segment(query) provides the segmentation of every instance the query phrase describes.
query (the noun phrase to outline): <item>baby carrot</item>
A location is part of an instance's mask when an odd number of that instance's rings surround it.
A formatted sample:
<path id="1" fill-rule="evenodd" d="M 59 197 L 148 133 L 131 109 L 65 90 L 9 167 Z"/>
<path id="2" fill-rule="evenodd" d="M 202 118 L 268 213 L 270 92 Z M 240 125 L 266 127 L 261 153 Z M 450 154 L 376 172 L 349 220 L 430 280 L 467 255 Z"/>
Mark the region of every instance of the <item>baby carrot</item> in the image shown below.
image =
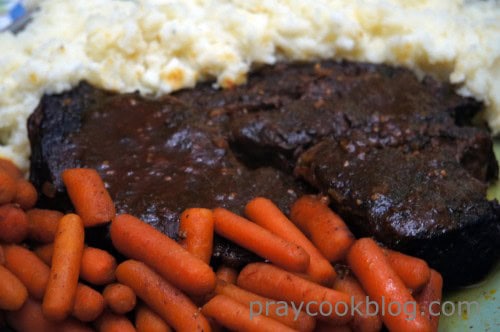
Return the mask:
<path id="1" fill-rule="evenodd" d="M 12 204 L 7 204 L 0 207 L 0 241 L 7 243 L 20 243 L 27 237 L 28 233 L 29 226 L 29 222 L 25 212 L 16 206 Z"/>
<path id="2" fill-rule="evenodd" d="M 80 278 L 94 285 L 104 285 L 111 282 L 115 279 L 116 260 L 112 255 L 105 251 L 97 248 L 89 247 L 84 247 L 82 257 L 80 269 Z M 53 252 L 53 244 L 48 244 L 35 248 L 35 254 L 43 260 L 46 264 L 51 265 L 51 263 Z"/>
<path id="3" fill-rule="evenodd" d="M 223 265 L 218 268 L 216 272 L 216 276 L 218 280 L 222 280 L 228 283 L 235 284 L 237 279 L 238 273 L 235 269 Z"/>
<path id="4" fill-rule="evenodd" d="M 210 326 L 206 318 L 198 312 L 198 307 L 185 295 L 154 271 L 143 263 L 133 260 L 127 260 L 117 266 L 116 274 L 118 281 L 132 288 L 138 297 L 142 300 L 153 310 L 164 319 L 167 324 L 180 331 L 210 331 Z"/>
<path id="5" fill-rule="evenodd" d="M 53 252 L 53 243 L 49 243 L 51 244 L 47 244 L 34 248 L 34 253 L 46 264 L 50 266 L 51 264 Z"/>
<path id="6" fill-rule="evenodd" d="M 4 266 L 0 264 L 0 309 L 9 310 L 16 310 L 20 309 L 28 297 L 28 292 L 26 288 L 18 278 Z"/>
<path id="7" fill-rule="evenodd" d="M 133 325 L 127 317 L 123 315 L 119 315 L 106 311 L 96 320 L 95 324 L 97 331 L 102 332 L 135 332 L 136 330 Z"/>
<path id="8" fill-rule="evenodd" d="M 254 222 L 286 240 L 302 247 L 310 255 L 310 262 L 309 266 L 305 272 L 313 281 L 326 285 L 330 285 L 335 278 L 336 273 L 332 265 L 327 261 L 323 255 L 314 245 L 280 210 L 271 200 L 261 197 L 257 197 L 247 204 L 245 210 L 245 214 Z"/>
<path id="9" fill-rule="evenodd" d="M 353 304 L 359 309 L 355 311 L 353 319 L 350 323 L 352 330 L 356 332 L 376 332 L 381 330 L 382 326 L 382 321 L 380 316 L 378 315 L 376 306 L 372 303 L 369 307 L 367 303 L 368 297 L 357 280 L 353 276 L 347 275 L 342 277 L 338 277 L 333 284 L 332 288 L 339 291 L 351 295 Z"/>
<path id="10" fill-rule="evenodd" d="M 80 278 L 94 285 L 104 285 L 110 283 L 115 279 L 116 259 L 111 254 L 104 250 L 91 247 L 85 247 L 83 251 L 80 273 Z"/>
<path id="11" fill-rule="evenodd" d="M 18 332 L 30 332 L 34 331 L 39 332 L 92 332 L 93 330 L 84 324 L 72 318 L 67 319 L 61 322 L 54 322 L 47 319 L 42 312 L 42 307 L 40 303 L 30 298 L 29 297 L 20 310 L 16 311 L 11 311 L 7 313 L 7 319 L 9 326 Z"/>
<path id="12" fill-rule="evenodd" d="M 83 284 L 79 283 L 77 287 L 74 305 L 72 311 L 72 315 L 81 321 L 85 322 L 89 322 L 94 320 L 103 312 L 105 305 L 105 301 L 102 295 L 98 292 L 92 288 Z"/>
<path id="13" fill-rule="evenodd" d="M 59 323 L 53 322 L 47 319 L 42 312 L 41 304 L 30 298 L 28 298 L 20 309 L 16 311 L 11 311 L 7 312 L 6 317 L 8 323 L 10 327 L 19 332 L 29 332 L 33 331 L 42 332 L 48 332 L 59 331 Z"/>
<path id="14" fill-rule="evenodd" d="M 221 208 L 214 209 L 215 231 L 223 237 L 228 239 L 287 270 L 295 272 L 303 272 L 307 270 L 310 261 L 310 257 L 304 249 L 296 244 L 287 241 L 256 224 L 225 209 Z"/>
<path id="15" fill-rule="evenodd" d="M 120 252 L 126 256 L 144 262 L 156 270 L 159 274 L 177 287 L 193 295 L 202 295 L 207 294 L 215 288 L 216 277 L 210 266 L 195 256 L 191 254 L 170 238 L 157 230 L 153 227 L 130 215 L 120 215 L 113 219 L 110 229 L 111 238 L 114 246 Z"/>
<path id="16" fill-rule="evenodd" d="M 255 306 L 262 314 L 294 329 L 300 331 L 313 331 L 316 323 L 314 317 L 307 315 L 304 311 L 286 310 L 287 311 L 282 310 L 284 302 L 276 301 L 261 296 L 243 289 L 233 284 L 227 283 L 219 279 L 215 291 L 216 295 L 225 295 L 253 310 Z"/>
<path id="17" fill-rule="evenodd" d="M 4 204 L 12 202 L 16 194 L 16 179 L 15 179 L 9 175 L 9 173 L 4 170 L 0 168 L 0 204 Z"/>
<path id="18" fill-rule="evenodd" d="M 298 305 L 303 304 L 307 304 L 308 314 L 312 315 L 321 320 L 327 320 L 338 325 L 342 325 L 348 323 L 352 318 L 352 314 L 350 310 L 350 295 L 328 288 L 307 280 L 269 264 L 261 263 L 253 263 L 247 265 L 240 273 L 238 277 L 237 285 L 243 288 L 261 295 L 267 297 L 294 303 Z"/>
<path id="19" fill-rule="evenodd" d="M 69 196 L 78 214 L 83 220 L 85 227 L 89 227 L 94 226 L 108 222 L 114 217 L 116 212 L 114 204 L 99 174 L 94 169 L 78 168 L 66 169 L 62 174 L 62 179 L 66 187 Z"/>
<path id="20" fill-rule="evenodd" d="M 403 282 L 397 274 L 392 268 L 381 247 L 373 240 L 369 238 L 363 238 L 356 241 L 350 249 L 346 257 L 347 262 L 357 278 L 370 298 L 377 302 L 381 313 L 383 322 L 389 330 L 398 331 L 430 331 L 431 327 L 428 319 L 418 314 L 412 315 L 407 309 L 408 304 L 416 306 L 416 302 Z"/>
<path id="21" fill-rule="evenodd" d="M 125 285 L 118 283 L 114 283 L 106 286 L 103 292 L 103 296 L 105 300 L 106 305 L 113 312 L 117 314 L 124 314 L 130 311 L 135 307 L 136 303 L 136 296 L 133 290 L 129 287 Z"/>
<path id="22" fill-rule="evenodd" d="M 3 247 L 0 244 L 0 265 L 4 265 L 5 263 L 5 255 Z"/>
<path id="23" fill-rule="evenodd" d="M 136 312 L 135 322 L 135 326 L 138 332 L 168 332 L 172 331 L 165 321 L 157 314 L 146 306 L 144 305 L 140 305 Z"/>
<path id="24" fill-rule="evenodd" d="M 399 276 L 407 287 L 413 291 L 421 289 L 429 280 L 430 276 L 430 268 L 424 260 L 395 251 L 386 249 L 384 251 L 390 264 L 394 270 Z"/>
<path id="25" fill-rule="evenodd" d="M 30 239 L 40 243 L 50 243 L 54 241 L 55 236 L 57 229 L 58 221 L 65 215 L 58 211 L 53 210 L 39 209 L 31 209 L 26 212 L 28 219 L 29 223 L 28 236 Z"/>
<path id="26" fill-rule="evenodd" d="M 208 264 L 209 264 L 212 254 L 213 241 L 214 221 L 212 211 L 207 209 L 197 208 L 191 208 L 184 211 L 180 216 L 179 233 L 181 239 L 180 244 L 188 251 Z"/>
<path id="27" fill-rule="evenodd" d="M 11 160 L 3 158 L 0 158 L 0 169 L 8 173 L 9 176 L 16 180 L 19 179 L 23 177 L 23 173 L 22 172 Z"/>
<path id="28" fill-rule="evenodd" d="M 222 325 L 231 330 L 254 332 L 252 331 L 267 331 L 271 332 L 282 331 L 296 331 L 281 323 L 263 315 L 257 315 L 253 316 L 249 308 L 231 298 L 224 295 L 217 295 L 213 298 L 202 307 L 202 313 L 213 318 Z"/>
<path id="29" fill-rule="evenodd" d="M 30 296 L 37 300 L 41 300 L 43 298 L 50 273 L 50 268 L 38 257 L 31 251 L 19 245 L 8 245 L 4 247 L 5 253 L 6 263 L 5 265 L 26 287 Z"/>
<path id="30" fill-rule="evenodd" d="M 84 230 L 83 223 L 79 216 L 72 214 L 67 214 L 59 222 L 54 244 L 54 249 L 49 281 L 47 285 L 43 300 L 42 308 L 45 315 L 52 320 L 62 320 L 68 316 L 73 309 L 77 286 L 84 243 Z"/>
<path id="31" fill-rule="evenodd" d="M 16 184 L 16 193 L 14 198 L 13 203 L 17 204 L 24 210 L 30 209 L 36 204 L 38 197 L 37 191 L 33 185 L 28 181 L 24 179 L 19 179 Z"/>
<path id="32" fill-rule="evenodd" d="M 442 292 L 443 280 L 440 274 L 431 268 L 430 273 L 430 277 L 428 282 L 423 288 L 415 297 L 419 305 L 420 309 L 424 314 L 430 320 L 431 326 L 431 331 L 435 332 L 439 330 L 438 329 L 441 307 L 440 303 L 442 298 Z"/>
<path id="33" fill-rule="evenodd" d="M 354 237 L 342 219 L 335 213 L 320 199 L 314 196 L 303 196 L 296 201 L 292 206 L 291 211 L 291 219 L 311 240 L 323 255 L 331 262 L 339 261 L 343 259 L 347 251 L 354 241 Z"/>

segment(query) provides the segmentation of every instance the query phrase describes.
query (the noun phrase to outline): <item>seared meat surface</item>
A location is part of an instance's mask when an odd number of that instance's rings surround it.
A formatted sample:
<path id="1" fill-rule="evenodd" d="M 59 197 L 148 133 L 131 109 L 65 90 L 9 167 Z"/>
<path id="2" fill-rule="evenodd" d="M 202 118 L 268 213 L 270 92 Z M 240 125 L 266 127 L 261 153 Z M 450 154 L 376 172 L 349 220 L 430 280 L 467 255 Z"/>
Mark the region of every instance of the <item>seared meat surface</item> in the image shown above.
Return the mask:
<path id="1" fill-rule="evenodd" d="M 471 118 L 482 108 L 478 102 L 454 95 L 452 87 L 429 78 L 419 81 L 410 71 L 378 65 L 325 62 L 319 64 L 278 65 L 257 70 L 246 85 L 229 90 L 218 91 L 206 84 L 153 100 L 133 94 L 119 95 L 95 89 L 84 83 L 72 90 L 59 95 L 45 96 L 29 121 L 32 156 L 31 179 L 42 193 L 42 204 L 65 210 L 72 209 L 58 174 L 67 167 L 93 167 L 99 171 L 114 198 L 119 211 L 135 214 L 172 237 L 176 236 L 178 215 L 184 208 L 196 206 L 207 207 L 223 206 L 240 213 L 248 200 L 258 195 L 269 197 L 286 211 L 297 196 L 314 189 L 330 196 L 333 208 L 342 215 L 358 236 L 372 236 L 386 245 L 424 258 L 440 271 L 450 285 L 467 283 L 479 278 L 496 260 L 500 251 L 500 209 L 498 203 L 486 201 L 485 194 L 488 182 L 496 178 L 498 171 L 488 130 L 471 126 Z M 233 245 L 219 240 L 215 255 L 234 262 L 254 259 Z"/>

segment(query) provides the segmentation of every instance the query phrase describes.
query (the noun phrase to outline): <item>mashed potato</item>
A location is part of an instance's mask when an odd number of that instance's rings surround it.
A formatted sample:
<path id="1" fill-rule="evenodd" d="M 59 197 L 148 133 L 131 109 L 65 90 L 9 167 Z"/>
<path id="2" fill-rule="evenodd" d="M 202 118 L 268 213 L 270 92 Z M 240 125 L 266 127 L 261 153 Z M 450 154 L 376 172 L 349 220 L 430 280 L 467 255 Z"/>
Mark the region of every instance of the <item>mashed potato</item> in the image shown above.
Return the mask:
<path id="1" fill-rule="evenodd" d="M 29 27 L 17 35 L 6 32 L 0 34 L 0 155 L 12 158 L 25 169 L 28 165 L 29 147 L 25 120 L 36 106 L 43 93 L 60 92 L 71 87 L 81 80 L 86 80 L 99 87 L 124 92 L 137 90 L 146 95 L 159 95 L 181 88 L 194 86 L 197 81 L 215 79 L 217 86 L 227 87 L 243 83 L 253 63 L 271 64 L 283 60 L 337 58 L 403 65 L 413 69 L 417 74 L 430 73 L 456 84 L 459 94 L 477 97 L 486 103 L 488 122 L 496 134 L 500 132 L 500 8 L 496 1 L 388 0 L 322 0 L 307 2 L 295 0 L 270 1 L 258 0 L 213 1 L 207 0 L 144 0 L 140 1 L 94 0 L 44 0 Z"/>

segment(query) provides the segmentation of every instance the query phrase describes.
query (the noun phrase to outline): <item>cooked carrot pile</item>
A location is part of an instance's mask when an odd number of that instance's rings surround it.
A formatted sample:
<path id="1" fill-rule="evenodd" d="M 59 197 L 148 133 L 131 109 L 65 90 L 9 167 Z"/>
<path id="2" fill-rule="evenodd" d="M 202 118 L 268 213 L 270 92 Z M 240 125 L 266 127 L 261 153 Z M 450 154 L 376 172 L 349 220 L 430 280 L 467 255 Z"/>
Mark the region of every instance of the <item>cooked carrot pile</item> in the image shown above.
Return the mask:
<path id="1" fill-rule="evenodd" d="M 5 323 L 16 331 L 208 331 L 225 329 L 247 331 L 345 331 L 376 332 L 385 327 L 390 331 L 437 331 L 443 280 L 440 274 L 428 266 L 423 260 L 384 248 L 369 238 L 356 239 L 342 219 L 329 208 L 324 198 L 307 195 L 294 202 L 289 218 L 269 199 L 258 197 L 247 203 L 244 217 L 222 208 L 188 208 L 180 216 L 179 243 L 135 217 L 127 214 L 117 215 L 111 198 L 97 172 L 90 169 L 70 169 L 63 172 L 62 177 L 76 212 L 68 214 L 50 210 L 36 209 L 37 192 L 10 161 L 0 159 L 0 327 Z M 210 266 L 214 234 L 226 238 L 261 257 L 263 261 L 249 264 L 239 269 L 228 266 Z M 103 249 L 85 246 L 85 228 L 110 223 L 111 242 L 121 255 L 119 259 Z M 337 272 L 333 266 L 338 263 L 344 267 Z"/>

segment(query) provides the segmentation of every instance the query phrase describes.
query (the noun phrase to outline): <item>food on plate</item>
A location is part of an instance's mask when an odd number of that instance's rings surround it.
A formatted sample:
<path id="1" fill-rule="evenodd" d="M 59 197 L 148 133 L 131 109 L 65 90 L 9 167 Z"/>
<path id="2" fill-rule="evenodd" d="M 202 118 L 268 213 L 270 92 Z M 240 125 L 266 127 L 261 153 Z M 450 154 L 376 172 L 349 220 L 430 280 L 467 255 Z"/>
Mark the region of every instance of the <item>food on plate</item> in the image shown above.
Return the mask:
<path id="1" fill-rule="evenodd" d="M 408 70 L 378 65 L 327 61 L 314 64 L 285 64 L 263 68 L 250 76 L 248 84 L 228 90 L 216 91 L 208 84 L 189 90 L 184 90 L 153 100 L 133 94 L 120 95 L 95 89 L 85 84 L 62 94 L 45 96 L 28 122 L 32 147 L 31 179 L 41 193 L 41 204 L 63 210 L 72 209 L 59 175 L 65 168 L 84 167 L 95 168 L 106 183 L 119 213 L 131 213 L 173 238 L 177 237 L 178 218 L 184 207 L 225 208 L 240 214 L 247 202 L 257 196 L 269 197 L 285 213 L 300 195 L 320 191 L 329 195 L 331 203 L 356 236 L 372 236 L 389 247 L 422 258 L 442 273 L 447 286 L 470 283 L 482 277 L 497 259 L 500 233 L 498 203 L 485 199 L 487 184 L 497 178 L 498 168 L 492 149 L 490 134 L 483 126 L 472 126 L 471 119 L 482 107 L 477 101 L 457 96 L 450 86 L 427 77 L 421 82 Z M 228 242 L 215 237 L 214 257 L 234 266 L 257 259 Z"/>
<path id="2" fill-rule="evenodd" d="M 410 256 L 391 250 L 386 249 L 384 252 L 391 266 L 400 277 L 405 285 L 410 289 L 416 291 L 420 290 L 423 286 L 427 284 L 430 278 L 431 270 L 428 265 L 424 260 Z"/>
<path id="3" fill-rule="evenodd" d="M 62 218 L 64 214 L 60 211 L 41 209 L 31 209 L 26 212 L 29 221 L 28 238 L 35 241 L 39 243 L 50 243 L 54 241 L 55 236 L 57 229 L 58 221 Z"/>
<path id="4" fill-rule="evenodd" d="M 318 284 L 303 278 L 297 275 L 270 264 L 262 263 L 252 263 L 247 265 L 241 270 L 237 280 L 237 285 L 243 288 L 269 298 L 292 302 L 298 305 L 302 303 L 309 304 L 308 311 L 315 313 L 320 313 L 320 306 L 324 302 L 329 303 L 329 306 L 338 308 L 338 310 L 330 310 L 326 307 L 324 311 L 325 315 L 317 315 L 316 319 L 324 320 L 336 325 L 341 325 L 349 323 L 353 317 L 353 312 L 350 308 L 351 301 L 349 295 Z"/>
<path id="5" fill-rule="evenodd" d="M 312 196 L 304 196 L 297 200 L 292 206 L 290 212 L 290 218 L 301 230 L 305 234 L 310 238 L 314 244 L 327 259 L 332 262 L 343 259 L 348 250 L 354 241 L 354 236 L 348 228 L 344 221 L 327 206 L 327 202 L 321 200 L 316 197 Z"/>
<path id="6" fill-rule="evenodd" d="M 175 241 L 167 236 L 158 231 L 153 227 L 131 215 L 123 214 L 113 219 L 110 229 L 110 234 L 113 245 L 118 251 L 127 257 L 142 261 L 157 270 L 161 276 L 182 290 L 194 295 L 207 293 L 215 288 L 215 274 L 209 265 L 186 250 Z"/>
<path id="7" fill-rule="evenodd" d="M 20 280 L 9 270 L 4 266 L 0 264 L 0 309 L 5 310 L 13 311 L 17 310 L 22 307 L 28 296 L 28 292 L 26 288 Z"/>
<path id="8" fill-rule="evenodd" d="M 252 221 L 280 237 L 303 248 L 306 251 L 310 258 L 309 266 L 304 273 L 313 280 L 321 284 L 330 285 L 336 276 L 336 272 L 331 264 L 312 242 L 306 237 L 305 233 L 301 232 L 283 213 L 271 200 L 263 197 L 257 197 L 249 202 L 245 208 L 245 213 Z"/>
<path id="9" fill-rule="evenodd" d="M 25 212 L 20 208 L 17 205 L 11 204 L 0 205 L 0 241 L 7 243 L 19 243 L 23 241 L 27 237 L 29 229 L 29 222 Z"/>
<path id="10" fill-rule="evenodd" d="M 95 324 L 96 329 L 101 332 L 113 332 L 117 331 L 124 332 L 134 332 L 136 331 L 133 325 L 128 318 L 124 315 L 118 315 L 111 312 L 106 311 L 104 314 L 99 317 Z"/>
<path id="11" fill-rule="evenodd" d="M 180 215 L 179 228 L 179 233 L 180 243 L 187 251 L 209 264 L 212 256 L 214 229 L 214 223 L 212 211 L 208 209 L 194 208 L 187 209 Z"/>
<path id="12" fill-rule="evenodd" d="M 407 304 L 416 302 L 409 290 L 398 275 L 391 266 L 382 249 L 378 246 L 376 242 L 369 238 L 363 238 L 356 241 L 347 254 L 346 261 L 370 298 L 377 302 L 379 308 L 385 307 L 385 312 L 391 311 L 390 303 L 402 303 Z M 396 331 L 430 331 L 430 323 L 427 317 L 417 314 L 413 316 L 413 311 L 407 311 L 399 315 L 382 315 L 382 320 L 389 330 Z"/>
<path id="13" fill-rule="evenodd" d="M 44 314 L 50 319 L 56 321 L 61 321 L 68 317 L 73 308 L 77 290 L 81 261 L 84 245 L 84 226 L 80 216 L 73 214 L 67 214 L 60 219 L 54 241 L 54 247 L 49 279 L 44 295 L 42 306 Z"/>
<path id="14" fill-rule="evenodd" d="M 355 277 L 348 274 L 344 274 L 334 280 L 332 288 L 343 293 L 350 294 L 353 298 L 352 304 L 360 308 L 354 315 L 350 325 L 354 331 L 360 331 L 369 332 L 380 331 L 382 327 L 382 323 L 381 316 L 370 314 L 376 311 L 376 303 L 371 303 L 364 305 L 367 301 L 367 294 Z"/>
<path id="15" fill-rule="evenodd" d="M 248 319 L 252 315 L 251 311 L 248 307 L 232 298 L 225 295 L 217 295 L 202 306 L 202 313 L 207 316 L 211 317 L 225 327 L 232 330 L 251 331 L 276 331 L 291 332 L 295 330 L 285 325 L 278 321 L 265 316 L 257 316 L 252 319 Z"/>
<path id="16" fill-rule="evenodd" d="M 496 133 L 500 130 L 499 55 L 498 25 L 500 21 L 500 9 L 496 1 L 459 0 L 451 1 L 430 0 L 426 1 L 380 0 L 347 1 L 343 0 L 306 2 L 294 0 L 266 1 L 261 0 L 221 2 L 190 0 L 151 0 L 129 1 L 107 0 L 40 0 L 40 9 L 26 29 L 15 35 L 7 31 L 0 34 L 2 87 L 0 97 L 0 143 L 0 155 L 12 158 L 26 170 L 28 166 L 29 146 L 26 135 L 25 120 L 36 106 L 43 93 L 58 93 L 70 88 L 83 79 L 98 87 L 119 92 L 139 91 L 144 95 L 160 95 L 185 87 L 193 87 L 197 81 L 216 79 L 218 85 L 228 87 L 245 82 L 246 74 L 256 65 L 288 61 L 334 58 L 407 66 L 419 74 L 428 73 L 455 84 L 461 94 L 485 101 L 490 125 Z"/>
<path id="17" fill-rule="evenodd" d="M 24 247 L 17 245 L 4 245 L 5 259 L 5 267 L 9 269 L 24 285 L 27 289 L 30 296 L 37 300 L 42 300 L 44 295 L 48 280 L 49 280 L 50 270 L 49 266 L 42 261 L 36 254 Z"/>
<path id="18" fill-rule="evenodd" d="M 436 271 L 431 269 L 430 278 L 428 282 L 424 287 L 415 297 L 415 298 L 420 305 L 420 310 L 425 313 L 425 316 L 430 320 L 431 326 L 432 331 L 437 331 L 439 324 L 439 316 L 435 314 L 440 308 L 440 300 L 442 296 L 443 280 L 440 274 Z"/>
<path id="19" fill-rule="evenodd" d="M 78 215 L 69 213 L 60 217 L 54 242 L 37 247 L 31 240 L 21 245 L 1 245 L 1 252 L 4 256 L 0 271 L 6 286 L 19 286 L 0 293 L 0 306 L 5 311 L 8 324 L 21 332 L 38 324 L 41 328 L 56 329 L 87 330 L 92 323 L 99 331 L 133 329 L 129 313 L 135 309 L 137 324 L 144 324 L 167 329 L 209 331 L 220 327 L 244 329 L 249 328 L 309 331 L 344 327 L 362 332 L 377 331 L 382 328 L 381 320 L 390 328 L 436 331 L 439 321 L 434 309 L 440 305 L 443 280 L 438 272 L 431 269 L 424 281 L 412 288 L 408 288 L 404 280 L 415 270 L 411 262 L 423 263 L 416 258 L 383 248 L 370 238 L 354 240 L 348 249 L 346 257 L 339 257 L 333 262 L 339 270 L 328 280 L 315 281 L 308 274 L 296 273 L 295 265 L 280 267 L 271 263 L 251 263 L 238 270 L 232 269 L 211 260 L 211 266 L 145 222 L 127 214 L 115 216 L 111 221 L 111 236 L 113 243 L 124 256 L 118 254 L 113 250 L 120 265 L 112 264 L 113 273 L 104 275 L 116 275 L 117 283 L 110 279 L 103 285 L 86 285 L 78 282 L 75 287 L 64 271 L 69 271 L 79 279 L 84 279 L 82 273 L 78 276 L 78 265 L 91 264 L 93 256 L 99 268 L 103 253 L 115 260 L 110 254 L 99 249 L 88 247 L 84 249 L 80 232 L 84 227 L 82 219 Z M 272 201 L 264 197 L 256 197 L 247 202 L 245 212 L 256 224 L 223 208 L 208 209 L 192 207 L 183 211 L 182 217 L 195 220 L 214 219 L 213 233 L 219 231 L 220 235 L 233 239 L 232 232 L 220 232 L 220 223 L 237 220 L 233 226 L 247 231 L 246 247 L 264 259 L 268 256 L 266 236 L 252 236 L 252 225 L 272 234 L 277 244 L 291 238 L 293 244 L 305 253 L 315 249 L 321 261 L 329 262 Z M 324 198 L 307 195 L 298 199 L 299 205 L 305 202 L 314 202 L 319 216 L 308 213 L 312 219 L 332 215 L 333 211 L 325 211 Z M 335 231 L 340 224 L 343 232 L 348 231 L 341 219 L 326 226 L 325 232 Z M 213 245 L 212 237 L 205 234 L 198 239 L 200 248 Z M 86 228 L 85 240 L 91 239 L 96 227 L 90 223 Z M 393 303 L 406 307 L 404 311 L 390 311 Z M 213 287 L 208 287 L 207 281 L 213 274 L 216 278 Z M 58 305 L 46 309 L 47 298 Z M 188 278 L 189 288 L 181 279 L 188 274 Z M 155 315 L 140 312 L 145 310 L 155 310 Z M 85 249 L 90 252 L 88 259 L 83 259 Z M 229 283 L 217 277 L 229 276 Z M 43 262 L 35 255 L 41 255 L 49 264 Z M 88 187 L 89 193 L 83 192 L 84 197 L 95 190 Z M 128 239 L 131 248 L 124 249 Z M 413 311 L 406 310 L 408 305 L 413 306 Z M 177 284 L 189 291 L 179 290 Z M 307 250 L 301 248 L 305 243 Z M 423 268 L 428 269 L 424 261 Z M 156 259 L 150 257 L 152 252 Z"/>
<path id="20" fill-rule="evenodd" d="M 225 281 L 218 279 L 217 285 L 214 292 L 218 295 L 224 295 L 248 307 L 254 305 L 270 303 L 265 310 L 269 311 L 267 316 L 276 320 L 298 331 L 313 331 L 316 323 L 315 319 L 301 310 L 298 313 L 291 310 L 287 312 L 277 312 L 278 304 L 270 298 L 266 298 L 241 288 L 233 284 L 225 282 Z"/>
<path id="21" fill-rule="evenodd" d="M 77 287 L 72 312 L 71 311 L 72 316 L 83 322 L 91 322 L 95 320 L 103 313 L 105 306 L 105 300 L 102 294 L 94 289 L 86 285 L 79 283 Z"/>
<path id="22" fill-rule="evenodd" d="M 137 300 L 136 295 L 133 290 L 129 287 L 125 285 L 118 283 L 113 283 L 106 286 L 103 291 L 103 296 L 105 300 L 107 306 L 110 310 L 116 314 L 125 314 L 129 312 L 134 309 Z"/>
<path id="23" fill-rule="evenodd" d="M 30 298 L 28 298 L 20 310 L 14 311 L 8 311 L 6 314 L 6 319 L 8 326 L 12 327 L 15 331 L 31 331 L 50 332 L 59 330 L 77 332 L 89 332 L 93 331 L 92 329 L 72 317 L 62 322 L 58 322 L 50 321 L 43 313 L 41 303 Z"/>
<path id="24" fill-rule="evenodd" d="M 210 331 L 210 325 L 206 318 L 200 313 L 198 308 L 191 299 L 172 285 L 151 268 L 145 264 L 135 260 L 126 260 L 117 267 L 116 273 L 118 281 L 132 288 L 139 298 L 162 317 L 166 322 L 176 330 L 185 331 Z"/>
<path id="25" fill-rule="evenodd" d="M 98 173 L 93 169 L 81 169 L 66 169 L 61 175 L 69 197 L 76 211 L 81 217 L 85 226 L 96 226 L 110 221 L 115 215 L 115 207 L 103 182 Z"/>
<path id="26" fill-rule="evenodd" d="M 295 272 L 305 272 L 310 264 L 310 256 L 305 250 L 294 242 L 287 241 L 255 223 L 234 213 L 223 208 L 214 208 L 214 231 L 221 236 L 253 252 L 278 266 L 282 267 L 287 270 Z"/>
<path id="27" fill-rule="evenodd" d="M 135 323 L 135 327 L 138 332 L 169 332 L 172 330 L 159 315 L 144 305 L 140 305 L 136 312 Z"/>

